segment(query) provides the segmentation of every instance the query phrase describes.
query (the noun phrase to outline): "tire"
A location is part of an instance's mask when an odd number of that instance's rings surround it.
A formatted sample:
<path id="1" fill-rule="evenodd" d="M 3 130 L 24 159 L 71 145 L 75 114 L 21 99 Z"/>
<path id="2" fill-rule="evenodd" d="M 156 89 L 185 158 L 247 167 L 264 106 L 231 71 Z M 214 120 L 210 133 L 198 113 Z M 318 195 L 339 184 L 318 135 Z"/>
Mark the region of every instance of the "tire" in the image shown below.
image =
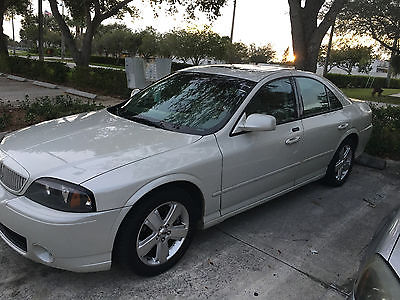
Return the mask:
<path id="1" fill-rule="evenodd" d="M 113 253 L 113 261 L 122 267 L 130 270 L 139 275 L 146 276 L 155 276 L 169 269 L 178 262 L 190 245 L 196 225 L 197 220 L 196 215 L 190 194 L 181 188 L 174 188 L 160 190 L 142 199 L 140 203 L 133 208 L 122 223 L 119 231 Z"/>
<path id="2" fill-rule="evenodd" d="M 354 162 L 354 158 L 355 146 L 351 139 L 345 139 L 338 148 L 329 165 L 325 176 L 324 180 L 328 185 L 336 187 L 340 186 L 344 184 L 348 178 L 351 172 Z"/>

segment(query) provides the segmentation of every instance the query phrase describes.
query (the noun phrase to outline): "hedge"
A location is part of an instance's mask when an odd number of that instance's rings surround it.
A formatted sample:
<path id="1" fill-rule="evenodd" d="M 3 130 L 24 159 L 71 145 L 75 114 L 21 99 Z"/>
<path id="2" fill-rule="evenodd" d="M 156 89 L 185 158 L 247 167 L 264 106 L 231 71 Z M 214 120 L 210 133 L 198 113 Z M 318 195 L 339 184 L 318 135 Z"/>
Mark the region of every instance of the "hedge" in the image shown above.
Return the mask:
<path id="1" fill-rule="evenodd" d="M 125 66 L 125 59 L 123 58 L 108 57 L 102 56 L 91 56 L 89 63 L 94 63 L 106 65 Z"/>
<path id="2" fill-rule="evenodd" d="M 53 83 L 62 84 L 66 82 L 70 70 L 64 63 L 54 62 L 46 62 L 37 60 L 33 60 L 25 58 L 11 56 L 7 59 L 3 59 L 0 63 L 0 71 L 33 79 L 38 80 L 48 81 Z"/>
<path id="3" fill-rule="evenodd" d="M 70 71 L 69 81 L 71 85 L 77 88 L 85 89 L 95 91 L 100 91 L 104 94 L 109 95 L 116 95 L 121 97 L 126 98 L 130 95 L 131 90 L 127 86 L 127 80 L 125 72 L 123 71 L 109 69 L 97 68 L 88 68 L 76 67 Z"/>
<path id="4" fill-rule="evenodd" d="M 400 107 L 396 106 L 379 107 L 375 105 L 370 105 L 373 112 L 373 130 L 369 141 L 366 148 L 366 152 L 373 155 L 385 158 L 390 158 L 396 160 L 400 160 Z"/>
<path id="5" fill-rule="evenodd" d="M 21 76 L 35 80 L 40 80 L 73 87 L 102 94 L 113 96 L 118 96 L 124 98 L 129 97 L 130 91 L 127 87 L 127 81 L 125 71 L 97 68 L 78 68 L 70 69 L 66 64 L 58 62 L 45 62 L 17 57 L 10 57 L 0 61 L 0 72 L 8 73 Z"/>
<path id="6" fill-rule="evenodd" d="M 382 77 L 373 77 L 358 75 L 331 74 L 327 74 L 326 78 L 333 82 L 333 83 L 340 88 L 346 88 L 350 87 L 357 88 L 366 88 L 368 82 L 368 88 L 373 78 L 372 87 L 378 87 L 393 88 L 397 89 L 400 88 L 400 79 L 391 79 L 389 86 L 386 86 L 386 78 Z"/>
<path id="7" fill-rule="evenodd" d="M 102 56 L 91 56 L 90 61 L 90 63 L 94 63 L 106 65 L 123 66 L 125 66 L 125 59 L 123 58 L 108 57 Z M 172 62 L 171 71 L 174 72 L 184 68 L 191 67 L 192 65 L 184 63 Z"/>

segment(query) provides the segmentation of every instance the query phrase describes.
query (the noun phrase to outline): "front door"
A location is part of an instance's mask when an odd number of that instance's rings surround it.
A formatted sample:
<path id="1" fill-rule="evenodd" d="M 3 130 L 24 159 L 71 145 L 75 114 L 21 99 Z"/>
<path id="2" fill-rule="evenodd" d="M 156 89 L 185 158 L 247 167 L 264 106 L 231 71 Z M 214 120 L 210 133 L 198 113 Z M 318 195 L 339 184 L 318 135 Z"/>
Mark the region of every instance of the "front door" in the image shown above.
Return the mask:
<path id="1" fill-rule="evenodd" d="M 277 121 L 276 131 L 243 132 L 219 139 L 218 141 L 223 157 L 222 192 L 221 203 L 222 215 L 224 215 L 266 199 L 270 196 L 292 187 L 294 183 L 296 168 L 299 164 L 301 154 L 299 152 L 303 134 L 302 122 L 298 120 L 298 112 L 292 79 L 288 77 L 274 80 L 262 86 L 249 103 L 244 112 L 248 116 L 254 113 L 260 113 L 274 116 Z"/>

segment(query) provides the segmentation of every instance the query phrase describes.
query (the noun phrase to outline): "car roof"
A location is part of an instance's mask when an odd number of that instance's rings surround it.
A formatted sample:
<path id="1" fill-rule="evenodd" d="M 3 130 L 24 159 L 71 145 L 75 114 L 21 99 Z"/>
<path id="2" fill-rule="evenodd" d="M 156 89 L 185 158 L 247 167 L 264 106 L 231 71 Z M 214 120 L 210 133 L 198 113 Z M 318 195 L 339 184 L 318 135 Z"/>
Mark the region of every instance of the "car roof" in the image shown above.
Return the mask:
<path id="1" fill-rule="evenodd" d="M 256 65 L 234 64 L 224 64 L 220 65 L 211 65 L 192 67 L 180 70 L 182 72 L 186 72 L 203 73 L 221 75 L 235 77 L 253 81 L 258 82 L 262 80 L 268 76 L 274 73 L 293 70 L 292 68 L 284 67 L 273 65 Z"/>

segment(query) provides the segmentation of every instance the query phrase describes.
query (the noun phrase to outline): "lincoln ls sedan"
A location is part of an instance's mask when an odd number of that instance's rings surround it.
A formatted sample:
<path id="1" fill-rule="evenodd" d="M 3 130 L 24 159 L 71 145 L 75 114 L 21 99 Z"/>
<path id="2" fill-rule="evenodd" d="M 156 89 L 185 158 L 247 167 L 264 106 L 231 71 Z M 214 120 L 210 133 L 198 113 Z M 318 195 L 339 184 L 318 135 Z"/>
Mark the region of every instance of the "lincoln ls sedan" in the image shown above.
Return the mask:
<path id="1" fill-rule="evenodd" d="M 335 187 L 341 186 L 349 176 L 355 158 L 363 152 L 371 132 L 371 110 L 366 103 L 354 103 L 329 81 L 314 74 L 285 68 L 238 65 L 216 65 L 184 69 L 163 79 L 132 95 L 130 99 L 116 106 L 99 111 L 79 114 L 41 123 L 6 135 L 0 142 L 0 236 L 10 247 L 23 256 L 49 266 L 79 272 L 108 270 L 114 262 L 130 269 L 138 274 L 148 276 L 159 274 L 173 266 L 185 253 L 196 229 L 208 228 L 228 218 L 316 180 L 322 179 L 328 184 Z"/>

